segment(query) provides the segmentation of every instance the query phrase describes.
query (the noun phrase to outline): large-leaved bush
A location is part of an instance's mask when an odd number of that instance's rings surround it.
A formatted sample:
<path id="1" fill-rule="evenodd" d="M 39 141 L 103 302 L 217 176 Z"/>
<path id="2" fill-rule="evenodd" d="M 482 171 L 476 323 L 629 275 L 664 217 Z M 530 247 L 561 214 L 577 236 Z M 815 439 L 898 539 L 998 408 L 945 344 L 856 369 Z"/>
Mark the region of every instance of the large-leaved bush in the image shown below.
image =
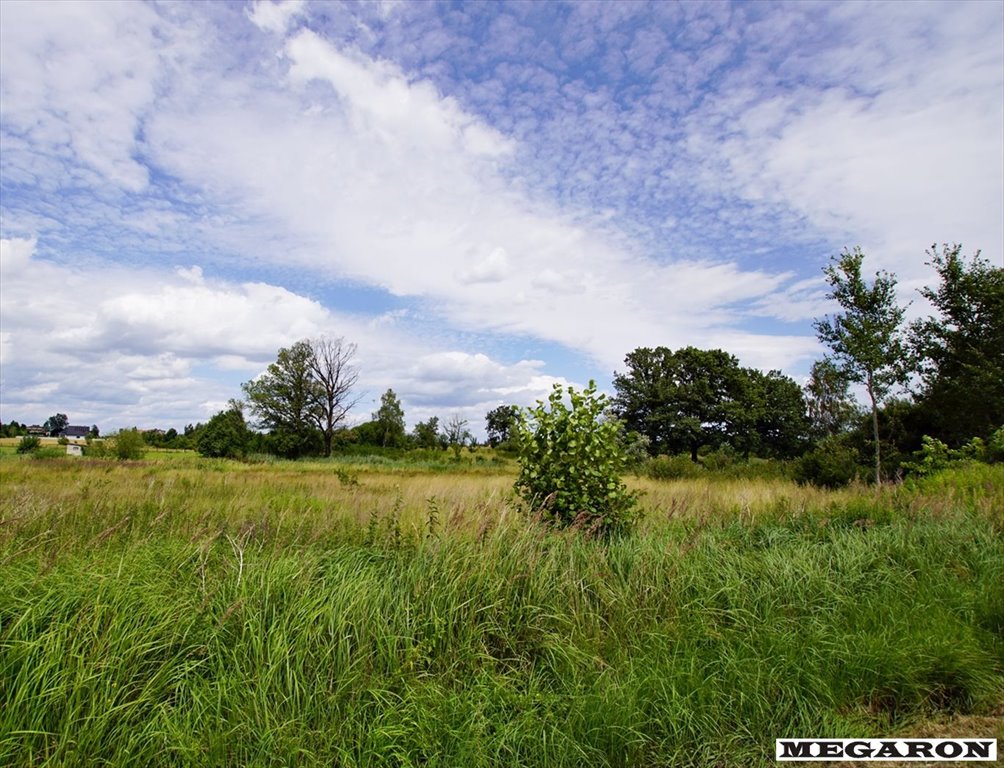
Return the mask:
<path id="1" fill-rule="evenodd" d="M 637 495 L 628 489 L 620 477 L 627 464 L 627 456 L 621 441 L 622 424 L 608 413 L 608 401 L 605 395 L 597 394 L 595 383 L 591 382 L 581 393 L 569 386 L 566 403 L 564 389 L 556 383 L 546 403 L 539 401 L 536 406 L 521 413 L 515 429 L 521 469 L 515 487 L 524 500 L 544 518 L 561 527 L 573 526 L 598 537 L 627 531 L 638 517 Z"/>

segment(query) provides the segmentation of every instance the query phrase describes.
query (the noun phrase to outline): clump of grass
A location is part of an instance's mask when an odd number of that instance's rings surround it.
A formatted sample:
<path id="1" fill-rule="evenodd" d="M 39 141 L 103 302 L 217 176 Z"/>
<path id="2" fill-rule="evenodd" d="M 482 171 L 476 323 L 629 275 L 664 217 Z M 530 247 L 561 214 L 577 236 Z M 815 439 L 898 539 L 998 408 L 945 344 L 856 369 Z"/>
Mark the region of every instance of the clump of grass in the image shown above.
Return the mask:
<path id="1" fill-rule="evenodd" d="M 343 484 L 334 473 L 296 472 L 277 466 L 240 469 L 152 471 L 144 466 L 27 465 L 14 461 L 0 465 L 0 764 L 235 765 L 631 766 L 772 764 L 773 739 L 808 735 L 877 736 L 944 713 L 990 714 L 1004 697 L 1004 549 L 994 513 L 984 500 L 997 494 L 1001 475 L 970 475 L 877 493 L 872 489 L 825 492 L 763 482 L 679 486 L 688 507 L 648 519 L 639 534 L 602 543 L 533 526 L 509 501 L 506 478 L 416 477 L 361 475 L 357 486 Z"/>

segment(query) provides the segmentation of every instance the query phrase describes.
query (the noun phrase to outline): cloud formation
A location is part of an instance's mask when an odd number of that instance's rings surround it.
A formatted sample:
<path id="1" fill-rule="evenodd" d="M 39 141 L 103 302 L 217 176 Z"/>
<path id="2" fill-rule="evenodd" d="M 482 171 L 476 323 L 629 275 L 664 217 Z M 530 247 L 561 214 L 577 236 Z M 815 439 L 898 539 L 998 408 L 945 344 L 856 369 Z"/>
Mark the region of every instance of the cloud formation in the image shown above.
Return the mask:
<path id="1" fill-rule="evenodd" d="M 1004 21 L 993 3 L 861 4 L 602 3 L 492 4 L 371 3 L 350 6 L 261 0 L 248 4 L 46 4 L 9 0 L 0 29 L 0 166 L 4 267 L 2 294 L 3 418 L 41 418 L 56 409 L 174 424 L 206 417 L 285 344 L 322 332 L 359 342 L 363 383 L 373 398 L 389 386 L 402 395 L 410 420 L 459 409 L 469 417 L 507 398 L 529 402 L 556 380 L 607 377 L 637 345 L 724 347 L 752 365 L 802 374 L 819 351 L 809 321 L 826 310 L 820 267 L 845 245 L 863 244 L 872 264 L 899 272 L 905 295 L 929 278 L 923 250 L 935 241 L 956 240 L 991 255 L 1004 252 Z"/>

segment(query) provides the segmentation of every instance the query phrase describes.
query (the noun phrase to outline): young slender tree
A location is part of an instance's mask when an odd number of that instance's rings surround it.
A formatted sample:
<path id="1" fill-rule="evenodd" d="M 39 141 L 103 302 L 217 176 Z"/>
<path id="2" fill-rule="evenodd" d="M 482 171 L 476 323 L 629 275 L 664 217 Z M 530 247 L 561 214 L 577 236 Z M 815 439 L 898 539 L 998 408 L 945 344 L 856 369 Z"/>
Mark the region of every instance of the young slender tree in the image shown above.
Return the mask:
<path id="1" fill-rule="evenodd" d="M 880 270 L 870 284 L 863 278 L 861 272 L 864 253 L 856 246 L 853 251 L 844 250 L 840 257 L 833 257 L 831 264 L 823 269 L 831 289 L 829 297 L 838 303 L 843 312 L 813 322 L 820 340 L 832 349 L 832 359 L 838 370 L 852 382 L 863 384 L 870 402 L 875 453 L 875 482 L 881 484 L 881 453 L 878 415 L 879 407 L 895 386 L 905 381 L 910 357 L 901 331 L 905 309 L 896 304 L 896 280 L 894 276 Z"/>
<path id="2" fill-rule="evenodd" d="M 809 419 L 816 437 L 823 438 L 847 432 L 862 415 L 850 393 L 850 382 L 838 366 L 827 357 L 814 363 L 810 372 L 810 376 L 805 388 Z"/>
<path id="3" fill-rule="evenodd" d="M 388 389 L 381 397 L 380 408 L 372 415 L 372 419 L 378 426 L 381 446 L 395 448 L 404 444 L 406 432 L 404 411 L 398 398 L 392 389 Z"/>

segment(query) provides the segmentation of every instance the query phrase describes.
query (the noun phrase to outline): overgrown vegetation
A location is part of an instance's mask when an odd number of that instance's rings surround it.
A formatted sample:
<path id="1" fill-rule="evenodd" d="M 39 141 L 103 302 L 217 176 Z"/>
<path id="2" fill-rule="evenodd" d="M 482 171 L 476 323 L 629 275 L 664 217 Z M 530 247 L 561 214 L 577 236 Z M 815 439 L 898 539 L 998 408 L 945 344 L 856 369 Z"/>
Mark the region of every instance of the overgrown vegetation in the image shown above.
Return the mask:
<path id="1" fill-rule="evenodd" d="M 336 474 L 332 462 L 255 464 L 203 459 L 128 463 L 84 460 L 39 463 L 9 455 L 0 465 L 0 764 L 155 766 L 644 766 L 773 765 L 773 739 L 811 734 L 854 737 L 911 733 L 930 718 L 982 715 L 989 726 L 1004 697 L 1004 467 L 964 462 L 898 487 L 824 492 L 778 480 L 638 482 L 646 512 L 635 535 L 603 541 L 529 527 L 507 492 L 513 477 L 390 472 L 385 464 Z M 966 735 L 1001 736 L 969 725 Z"/>
<path id="2" fill-rule="evenodd" d="M 609 417 L 606 397 L 597 394 L 595 383 L 591 382 L 581 393 L 570 386 L 567 391 L 568 403 L 564 403 L 565 391 L 561 385 L 555 384 L 547 402 L 540 402 L 515 422 L 515 436 L 521 468 L 515 487 L 530 507 L 548 520 L 562 527 L 573 526 L 594 536 L 607 536 L 629 529 L 636 515 L 637 499 L 620 478 L 626 464 L 626 456 L 621 446 L 621 423 Z"/>

